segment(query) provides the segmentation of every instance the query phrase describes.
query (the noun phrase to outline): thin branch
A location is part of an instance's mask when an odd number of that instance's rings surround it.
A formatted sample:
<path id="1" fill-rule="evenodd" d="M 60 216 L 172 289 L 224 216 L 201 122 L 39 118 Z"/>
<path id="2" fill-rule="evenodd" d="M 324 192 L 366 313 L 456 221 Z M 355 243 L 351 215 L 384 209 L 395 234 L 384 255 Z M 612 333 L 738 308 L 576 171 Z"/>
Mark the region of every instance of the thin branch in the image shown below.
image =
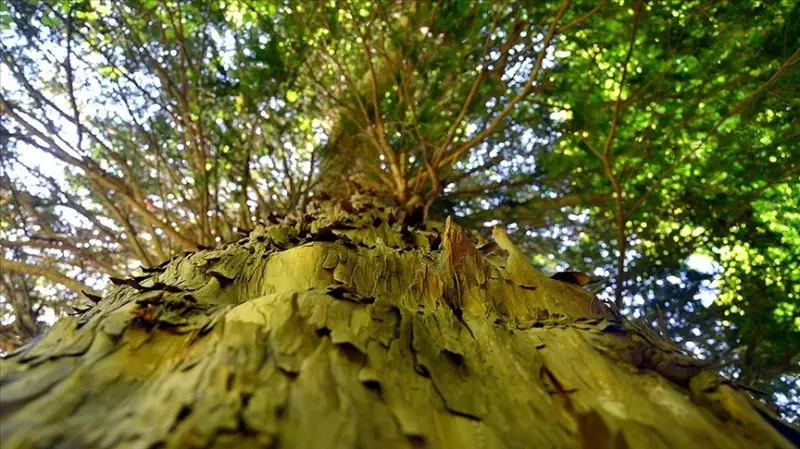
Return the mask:
<path id="1" fill-rule="evenodd" d="M 530 180 L 514 180 L 511 179 L 503 181 L 478 186 L 473 188 L 457 190 L 449 194 L 443 195 L 443 198 L 466 198 L 483 195 L 490 191 L 493 191 L 497 189 L 519 187 L 530 185 Z"/>
<path id="2" fill-rule="evenodd" d="M 609 158 L 610 149 L 613 143 L 623 104 L 622 95 L 630 61 L 634 49 L 636 37 L 638 32 L 640 18 L 641 12 L 642 2 L 641 0 L 636 3 L 638 4 L 634 13 L 632 31 L 626 56 L 623 65 L 620 79 L 615 108 L 610 130 L 607 136 L 606 142 L 603 151 L 604 158 Z"/>
<path id="3" fill-rule="evenodd" d="M 537 57 L 528 79 L 525 85 L 520 93 L 510 101 L 507 105 L 488 126 L 472 139 L 449 153 L 449 154 L 440 160 L 436 160 L 435 168 L 441 168 L 446 166 L 459 159 L 469 150 L 482 142 L 492 134 L 493 134 L 500 125 L 516 106 L 521 101 L 534 91 L 535 85 L 535 81 L 540 71 L 551 42 L 557 32 L 558 24 L 571 3 L 571 0 L 564 0 L 554 16 L 553 21 L 547 34 L 541 43 L 543 47 Z"/>
<path id="4" fill-rule="evenodd" d="M 620 119 L 623 104 L 622 99 L 622 94 L 630 60 L 633 52 L 638 31 L 643 3 L 641 0 L 637 2 L 633 20 L 631 35 L 620 78 L 616 103 L 611 125 L 602 153 L 592 147 L 587 140 L 583 139 L 585 144 L 601 159 L 607 177 L 614 191 L 616 224 L 617 228 L 617 244 L 619 253 L 617 257 L 617 278 L 615 284 L 615 305 L 618 311 L 622 310 L 624 298 L 625 266 L 627 239 L 625 229 L 626 218 L 623 202 L 623 192 L 618 177 L 613 168 L 613 160 L 610 151 L 614 141 L 616 129 Z"/>
<path id="5" fill-rule="evenodd" d="M 0 271 L 6 271 L 37 276 L 41 276 L 53 282 L 63 285 L 77 294 L 81 294 L 81 291 L 100 296 L 100 293 L 93 289 L 56 271 L 46 267 L 35 265 L 31 265 L 6 259 L 0 255 Z"/>
<path id="6" fill-rule="evenodd" d="M 445 139 L 440 147 L 434 155 L 434 161 L 438 161 L 439 154 L 443 154 L 454 138 L 457 130 L 462 122 L 478 91 L 481 84 L 485 77 L 485 70 L 480 70 L 474 81 L 472 86 L 455 120 L 451 126 L 447 134 Z M 478 64 L 483 64 L 492 40 L 492 36 L 496 28 L 500 15 L 498 11 L 493 20 L 490 29 L 488 30 L 486 39 L 484 43 L 481 57 Z M 505 3 L 500 9 L 500 11 L 504 10 L 506 6 Z"/>
<path id="7" fill-rule="evenodd" d="M 67 17 L 67 49 L 65 65 L 67 80 L 68 91 L 74 115 L 74 120 L 77 125 L 77 132 L 78 142 L 77 146 L 80 151 L 82 147 L 83 136 L 82 127 L 80 124 L 80 115 L 75 95 L 74 84 L 74 74 L 71 61 L 72 57 L 73 27 L 73 5 L 71 2 L 70 4 Z"/>
<path id="8" fill-rule="evenodd" d="M 18 291 L 13 285 L 11 279 L 5 281 L 4 276 L 0 276 L 0 285 L 7 291 L 15 317 L 15 325 L 19 334 L 23 340 L 28 339 L 36 335 L 40 331 L 36 323 L 35 314 L 33 311 L 31 301 L 27 291 Z"/>
<path id="9" fill-rule="evenodd" d="M 608 0 L 601 0 L 601 2 L 594 8 L 588 12 L 578 17 L 572 21 L 558 28 L 558 32 L 562 33 L 572 27 L 584 22 L 604 7 Z"/>

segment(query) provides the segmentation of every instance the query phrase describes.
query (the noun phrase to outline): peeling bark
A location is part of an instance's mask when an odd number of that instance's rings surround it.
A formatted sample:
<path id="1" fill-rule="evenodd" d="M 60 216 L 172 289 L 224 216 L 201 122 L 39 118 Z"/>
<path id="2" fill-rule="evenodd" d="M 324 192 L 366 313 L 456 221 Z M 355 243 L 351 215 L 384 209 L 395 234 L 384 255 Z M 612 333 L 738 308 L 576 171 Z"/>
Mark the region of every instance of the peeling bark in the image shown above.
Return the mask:
<path id="1" fill-rule="evenodd" d="M 81 315 L 60 320 L 46 335 L 0 361 L 0 435 L 4 449 L 38 447 L 272 447 L 529 448 L 533 447 L 584 448 L 733 448 L 756 447 L 791 448 L 792 430 L 776 430 L 744 396 L 694 360 L 614 315 L 579 286 L 547 277 L 533 269 L 500 229 L 493 235 L 501 251 L 476 249 L 478 238 L 449 222 L 410 228 L 397 211 L 358 194 L 345 203 L 322 201 L 254 230 L 246 239 L 215 249 L 188 254 L 148 270 L 145 277 L 120 281 L 100 302 Z"/>

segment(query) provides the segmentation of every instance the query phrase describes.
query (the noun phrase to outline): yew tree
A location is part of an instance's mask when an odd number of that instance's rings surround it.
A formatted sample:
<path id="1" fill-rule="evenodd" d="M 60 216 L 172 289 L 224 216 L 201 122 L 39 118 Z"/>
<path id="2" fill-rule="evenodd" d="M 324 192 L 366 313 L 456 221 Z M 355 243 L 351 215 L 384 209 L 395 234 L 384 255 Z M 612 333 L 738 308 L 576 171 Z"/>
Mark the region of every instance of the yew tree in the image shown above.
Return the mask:
<path id="1" fill-rule="evenodd" d="M 13 2 L 0 6 L 2 178 L 0 324 L 0 437 L 4 447 L 538 447 L 790 447 L 798 442 L 798 428 L 782 420 L 797 410 L 798 315 L 797 126 L 800 10 L 795 2 L 732 4 L 725 2 L 397 2 L 393 1 L 265 2 L 150 1 Z M 688 256 L 712 259 L 706 272 L 687 266 Z M 61 317 L 47 330 L 46 314 Z"/>

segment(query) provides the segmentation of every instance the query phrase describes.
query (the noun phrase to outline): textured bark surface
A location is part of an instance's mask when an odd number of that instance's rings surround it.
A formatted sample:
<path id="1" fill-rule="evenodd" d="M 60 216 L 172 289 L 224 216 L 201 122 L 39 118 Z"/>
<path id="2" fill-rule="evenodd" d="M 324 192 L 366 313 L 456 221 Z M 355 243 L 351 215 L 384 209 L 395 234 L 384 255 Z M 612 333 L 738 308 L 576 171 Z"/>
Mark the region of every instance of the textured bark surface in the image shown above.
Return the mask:
<path id="1" fill-rule="evenodd" d="M 548 278 L 532 268 L 501 231 L 495 231 L 494 242 L 485 242 L 450 223 L 410 229 L 399 214 L 362 196 L 343 203 L 312 203 L 307 213 L 276 219 L 238 242 L 177 258 L 137 279 L 113 280 L 119 285 L 87 312 L 60 321 L 43 338 L 0 361 L 0 434 L 3 449 L 30 447 L 237 447 L 336 448 L 340 447 L 477 448 L 690 448 L 793 447 L 744 396 L 686 356 L 610 313 L 605 306 L 575 285 Z"/>

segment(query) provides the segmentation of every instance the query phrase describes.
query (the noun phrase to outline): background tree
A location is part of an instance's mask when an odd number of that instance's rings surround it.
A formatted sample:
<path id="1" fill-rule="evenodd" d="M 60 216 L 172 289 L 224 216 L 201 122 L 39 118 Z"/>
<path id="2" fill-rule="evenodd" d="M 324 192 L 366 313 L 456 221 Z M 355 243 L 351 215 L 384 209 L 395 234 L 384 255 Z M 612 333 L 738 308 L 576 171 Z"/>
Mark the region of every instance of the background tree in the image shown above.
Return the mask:
<path id="1" fill-rule="evenodd" d="M 179 254 L 236 239 L 260 220 L 305 206 L 311 196 L 336 191 L 352 174 L 408 212 L 453 218 L 471 229 L 501 225 L 545 271 L 570 268 L 592 272 L 610 280 L 598 296 L 669 335 L 689 349 L 722 365 L 723 371 L 751 387 L 768 390 L 788 410 L 797 410 L 798 322 L 798 168 L 797 63 L 800 58 L 798 2 L 437 2 L 224 2 L 131 2 L 13 2 L 2 11 L 2 210 L 4 346 L 9 348 L 39 331 L 39 320 L 78 304 L 77 291 L 103 290 L 105 276 L 121 277 Z M 41 163 L 43 153 L 60 165 Z"/>

